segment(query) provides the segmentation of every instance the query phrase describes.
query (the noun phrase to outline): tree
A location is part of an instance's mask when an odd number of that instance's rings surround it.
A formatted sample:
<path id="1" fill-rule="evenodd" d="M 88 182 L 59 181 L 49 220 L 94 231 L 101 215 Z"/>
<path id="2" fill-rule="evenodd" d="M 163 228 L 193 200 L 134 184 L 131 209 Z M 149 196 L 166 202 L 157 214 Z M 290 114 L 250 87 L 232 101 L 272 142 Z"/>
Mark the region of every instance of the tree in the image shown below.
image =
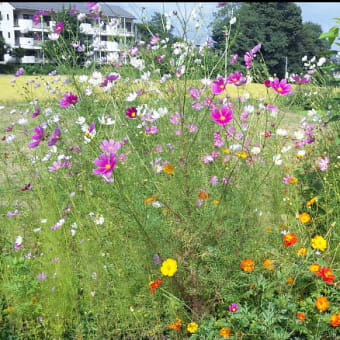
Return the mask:
<path id="1" fill-rule="evenodd" d="M 165 15 L 158 12 L 155 12 L 152 17 L 150 21 L 139 23 L 137 23 L 138 34 L 141 40 L 145 41 L 149 41 L 153 35 L 158 35 L 162 39 L 169 38 L 169 42 L 171 43 L 175 41 L 175 36 L 174 38 L 173 31 L 174 27 L 175 26 L 171 25 L 169 30 L 167 30 L 167 21 Z"/>
<path id="2" fill-rule="evenodd" d="M 275 74 L 281 78 L 285 76 L 285 66 L 286 56 L 288 59 L 288 73 L 298 73 L 302 72 L 301 58 L 306 54 L 314 52 L 305 49 L 307 48 L 312 49 L 318 49 L 313 43 L 315 28 L 313 26 L 313 33 L 310 31 L 305 39 L 306 33 L 303 29 L 301 13 L 301 8 L 294 3 L 284 2 L 253 3 L 231 4 L 225 8 L 221 7 L 215 16 L 215 21 L 213 25 L 213 40 L 217 41 L 216 47 L 219 49 L 224 48 L 225 40 L 223 36 L 225 31 L 224 27 L 228 25 L 231 16 L 230 11 L 232 5 L 235 10 L 233 15 L 237 15 L 238 27 L 239 31 L 234 43 L 230 48 L 230 54 L 237 53 L 242 56 L 253 47 L 259 43 L 262 44 L 261 52 L 263 56 L 270 74 Z M 237 29 L 235 25 L 231 34 L 235 33 Z M 305 42 L 306 38 L 309 43 Z"/>
<path id="3" fill-rule="evenodd" d="M 4 56 L 7 52 L 8 50 L 8 46 L 5 41 L 2 35 L 0 35 L 0 60 L 4 60 Z"/>
<path id="4" fill-rule="evenodd" d="M 12 49 L 10 54 L 15 58 L 17 63 L 20 63 L 21 59 L 24 57 L 25 53 L 25 49 L 24 49 L 20 47 Z"/>
<path id="5" fill-rule="evenodd" d="M 307 55 L 309 59 L 314 56 L 316 56 L 319 52 L 327 50 L 330 48 L 329 43 L 325 40 L 320 40 L 319 37 L 322 33 L 322 29 L 321 26 L 312 22 L 305 22 L 307 23 L 303 23 L 303 34 L 304 38 L 303 45 L 304 47 L 305 55 Z"/>

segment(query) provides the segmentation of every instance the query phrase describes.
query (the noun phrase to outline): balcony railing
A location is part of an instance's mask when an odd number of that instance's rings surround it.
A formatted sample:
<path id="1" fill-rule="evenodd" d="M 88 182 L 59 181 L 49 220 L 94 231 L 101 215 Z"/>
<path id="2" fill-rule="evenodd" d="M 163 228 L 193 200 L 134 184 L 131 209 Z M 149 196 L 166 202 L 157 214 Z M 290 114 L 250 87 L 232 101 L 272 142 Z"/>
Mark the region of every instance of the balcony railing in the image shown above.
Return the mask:
<path id="1" fill-rule="evenodd" d="M 42 23 L 38 23 L 36 26 L 33 22 L 33 20 L 29 19 L 18 19 L 14 20 L 14 27 L 19 28 L 22 30 L 30 30 L 28 31 L 39 29 L 49 29 L 51 25 L 45 22 L 41 24 Z"/>

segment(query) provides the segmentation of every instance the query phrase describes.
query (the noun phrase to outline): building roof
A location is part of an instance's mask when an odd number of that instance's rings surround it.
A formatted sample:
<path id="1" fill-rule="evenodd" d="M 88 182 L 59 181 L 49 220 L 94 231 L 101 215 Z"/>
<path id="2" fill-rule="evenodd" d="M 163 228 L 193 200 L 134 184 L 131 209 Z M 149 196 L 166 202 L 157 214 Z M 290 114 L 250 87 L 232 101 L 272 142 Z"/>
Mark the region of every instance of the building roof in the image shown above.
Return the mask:
<path id="1" fill-rule="evenodd" d="M 64 8 L 69 8 L 76 7 L 80 13 L 89 13 L 88 9 L 85 2 L 8 2 L 16 9 L 39 10 L 48 10 L 53 9 L 58 12 Z M 100 3 L 101 8 L 104 16 L 123 17 L 131 19 L 135 19 L 135 17 L 125 10 L 120 7 L 116 6 L 109 5 L 106 3 Z"/>

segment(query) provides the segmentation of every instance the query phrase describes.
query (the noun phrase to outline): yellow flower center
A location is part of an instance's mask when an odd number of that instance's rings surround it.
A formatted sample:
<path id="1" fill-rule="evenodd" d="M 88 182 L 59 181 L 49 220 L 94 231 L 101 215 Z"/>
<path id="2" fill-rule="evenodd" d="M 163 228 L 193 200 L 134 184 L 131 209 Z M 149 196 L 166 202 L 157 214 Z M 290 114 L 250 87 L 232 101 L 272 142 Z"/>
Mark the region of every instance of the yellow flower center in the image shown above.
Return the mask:
<path id="1" fill-rule="evenodd" d="M 224 118 L 226 117 L 222 116 L 220 118 L 222 121 L 226 119 Z"/>
<path id="2" fill-rule="evenodd" d="M 282 90 L 282 88 L 280 87 L 276 90 L 279 92 L 283 91 Z"/>
<path id="3" fill-rule="evenodd" d="M 110 164 L 106 164 L 105 167 L 106 169 L 110 169 Z"/>

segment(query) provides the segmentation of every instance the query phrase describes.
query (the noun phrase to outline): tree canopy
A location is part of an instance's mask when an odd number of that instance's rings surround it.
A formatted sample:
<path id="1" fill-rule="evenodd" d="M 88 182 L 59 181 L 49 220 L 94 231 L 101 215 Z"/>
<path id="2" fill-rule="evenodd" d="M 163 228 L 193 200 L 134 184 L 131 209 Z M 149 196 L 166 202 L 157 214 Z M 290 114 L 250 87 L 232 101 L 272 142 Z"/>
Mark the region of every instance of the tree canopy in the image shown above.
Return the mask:
<path id="1" fill-rule="evenodd" d="M 244 3 L 229 3 L 219 9 L 215 14 L 215 19 L 212 25 L 213 31 L 212 37 L 216 42 L 216 49 L 225 49 L 225 31 L 232 16 L 237 17 L 237 25 L 232 26 L 231 36 L 237 34 L 233 44 L 230 46 L 230 54 L 235 53 L 242 55 L 260 42 L 262 45 L 261 52 L 267 65 L 268 70 L 271 75 L 275 74 L 280 77 L 284 77 L 285 73 L 285 64 L 286 56 L 288 59 L 288 73 L 298 73 L 302 72 L 302 67 L 301 58 L 305 55 L 311 56 L 326 48 L 325 44 L 317 39 L 320 34 L 321 27 L 313 23 L 302 24 L 301 8 L 294 3 L 288 2 L 248 2 Z"/>

